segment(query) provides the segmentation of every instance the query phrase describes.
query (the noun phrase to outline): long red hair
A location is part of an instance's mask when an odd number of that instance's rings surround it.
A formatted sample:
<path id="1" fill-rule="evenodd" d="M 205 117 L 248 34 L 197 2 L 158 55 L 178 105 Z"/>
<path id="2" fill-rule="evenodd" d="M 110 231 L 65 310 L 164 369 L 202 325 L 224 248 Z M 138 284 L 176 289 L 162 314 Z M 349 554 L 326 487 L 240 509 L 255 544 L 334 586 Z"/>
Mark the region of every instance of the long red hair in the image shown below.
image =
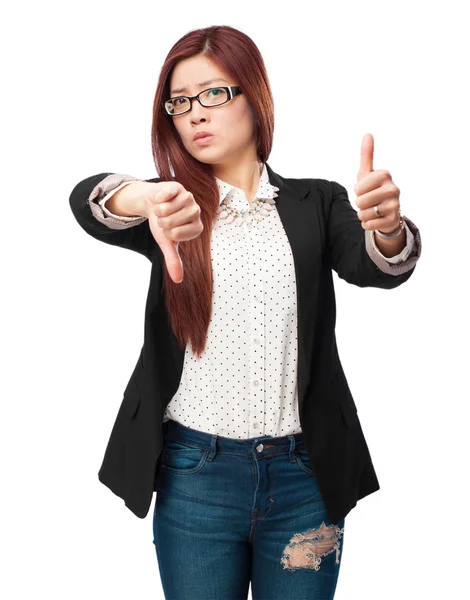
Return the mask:
<path id="1" fill-rule="evenodd" d="M 179 243 L 179 251 L 184 267 L 183 283 L 173 283 L 164 265 L 163 290 L 171 327 L 182 350 L 189 343 L 194 354 L 200 357 L 205 349 L 212 308 L 213 281 L 210 248 L 211 231 L 216 221 L 219 207 L 219 193 L 211 165 L 200 162 L 188 153 L 181 142 L 171 117 L 163 110 L 162 103 L 170 97 L 170 77 L 175 66 L 179 61 L 199 55 L 210 57 L 215 62 L 240 85 L 255 117 L 256 147 L 259 161 L 265 163 L 272 149 L 274 125 L 274 103 L 264 61 L 256 45 L 246 34 L 229 26 L 212 26 L 190 31 L 174 44 L 166 58 L 161 70 L 153 105 L 152 136 L 152 151 L 158 176 L 164 181 L 176 180 L 192 193 L 196 202 L 200 206 L 203 231 L 197 238 Z"/>

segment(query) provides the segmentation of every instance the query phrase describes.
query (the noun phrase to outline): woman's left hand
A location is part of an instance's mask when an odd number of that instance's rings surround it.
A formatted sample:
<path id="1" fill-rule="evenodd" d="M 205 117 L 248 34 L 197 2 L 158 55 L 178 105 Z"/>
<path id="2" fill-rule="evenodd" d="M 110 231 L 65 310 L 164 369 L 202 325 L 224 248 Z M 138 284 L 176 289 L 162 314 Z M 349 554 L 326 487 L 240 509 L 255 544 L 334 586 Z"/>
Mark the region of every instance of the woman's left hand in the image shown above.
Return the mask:
<path id="1" fill-rule="evenodd" d="M 399 199 L 400 190 L 393 182 L 390 172 L 385 170 L 373 170 L 374 137 L 366 133 L 362 141 L 360 166 L 357 177 L 357 182 L 354 188 L 357 196 L 356 204 L 360 210 L 357 213 L 364 230 L 378 230 L 382 233 L 390 233 L 397 230 L 400 222 L 400 203 Z M 381 217 L 377 217 L 374 209 L 374 205 L 378 206 Z"/>

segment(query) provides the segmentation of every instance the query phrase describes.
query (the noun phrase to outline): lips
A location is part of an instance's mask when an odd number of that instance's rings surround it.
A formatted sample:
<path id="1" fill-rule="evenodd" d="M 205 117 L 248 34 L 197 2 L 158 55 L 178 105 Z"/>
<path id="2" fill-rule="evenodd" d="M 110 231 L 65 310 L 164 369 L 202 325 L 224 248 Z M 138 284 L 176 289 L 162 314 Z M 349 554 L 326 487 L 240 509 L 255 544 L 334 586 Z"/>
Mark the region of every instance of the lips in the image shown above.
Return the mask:
<path id="1" fill-rule="evenodd" d="M 195 141 L 202 138 L 211 136 L 213 135 L 208 132 L 202 132 L 204 131 L 196 133 L 193 139 Z"/>

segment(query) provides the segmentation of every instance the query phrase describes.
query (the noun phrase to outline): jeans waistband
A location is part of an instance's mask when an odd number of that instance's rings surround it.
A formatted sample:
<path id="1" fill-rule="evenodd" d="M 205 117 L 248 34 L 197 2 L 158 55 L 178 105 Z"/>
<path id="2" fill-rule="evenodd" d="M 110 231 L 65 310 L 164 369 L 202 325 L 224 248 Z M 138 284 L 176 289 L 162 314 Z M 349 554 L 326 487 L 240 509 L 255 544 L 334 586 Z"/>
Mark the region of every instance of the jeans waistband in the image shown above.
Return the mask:
<path id="1" fill-rule="evenodd" d="M 169 439 L 178 442 L 186 443 L 204 449 L 211 449 L 218 451 L 236 454 L 245 455 L 251 454 L 256 449 L 259 453 L 261 448 L 263 454 L 302 451 L 306 452 L 305 438 L 303 432 L 282 436 L 275 436 L 267 435 L 244 439 L 230 438 L 194 429 L 186 426 L 176 421 L 169 419 L 163 423 L 163 429 L 165 440 Z"/>

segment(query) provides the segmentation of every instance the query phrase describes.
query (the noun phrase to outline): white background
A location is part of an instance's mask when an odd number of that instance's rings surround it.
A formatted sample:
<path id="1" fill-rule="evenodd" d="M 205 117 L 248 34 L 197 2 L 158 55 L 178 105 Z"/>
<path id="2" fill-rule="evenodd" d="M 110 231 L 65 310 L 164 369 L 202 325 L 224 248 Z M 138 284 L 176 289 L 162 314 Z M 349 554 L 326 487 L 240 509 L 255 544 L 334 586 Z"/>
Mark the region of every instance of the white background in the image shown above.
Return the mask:
<path id="1" fill-rule="evenodd" d="M 43 2 L 10 4 L 2 16 L 2 238 L 2 306 L 1 533 L 2 558 L 1 596 L 9 600 L 44 597 L 50 600 L 163 598 L 152 535 L 152 511 L 141 521 L 96 476 L 120 402 L 143 341 L 144 311 L 151 264 L 140 255 L 96 241 L 78 226 L 69 207 L 69 193 L 81 179 L 102 172 L 128 173 L 145 179 L 156 176 L 150 145 L 151 108 L 160 68 L 171 46 L 189 30 L 219 23 L 239 28 L 256 42 L 265 60 L 275 100 L 275 138 L 269 165 L 282 176 L 334 179 L 344 185 L 356 210 L 354 190 L 363 135 L 372 132 L 375 142 L 374 169 L 388 169 L 401 192 L 401 208 L 420 228 L 424 251 L 409 282 L 393 290 L 358 288 L 334 276 L 337 302 L 337 335 L 339 350 L 382 489 L 360 501 L 346 519 L 344 549 L 336 596 L 337 600 L 372 600 L 468 598 L 468 438 L 468 310 L 469 164 L 468 21 L 464 17 L 464 2 L 290 2 L 275 8 L 272 2 L 221 2 L 219 9 L 206 2 L 83 1 L 75 3 Z M 311 98 L 311 107 L 296 113 L 293 97 Z"/>

